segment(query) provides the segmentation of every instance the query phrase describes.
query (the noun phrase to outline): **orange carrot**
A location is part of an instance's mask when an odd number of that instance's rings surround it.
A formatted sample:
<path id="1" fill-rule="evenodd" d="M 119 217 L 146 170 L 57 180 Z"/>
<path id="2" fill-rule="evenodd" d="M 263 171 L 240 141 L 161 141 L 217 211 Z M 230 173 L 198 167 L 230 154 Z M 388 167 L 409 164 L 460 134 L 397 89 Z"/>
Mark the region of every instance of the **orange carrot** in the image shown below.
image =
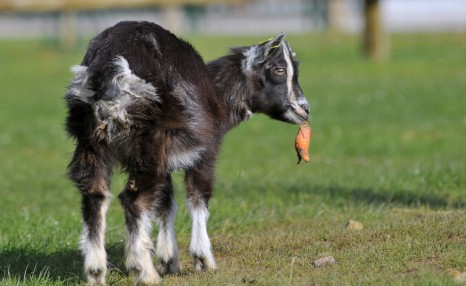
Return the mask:
<path id="1" fill-rule="evenodd" d="M 306 163 L 310 161 L 309 154 L 308 150 L 312 135 L 312 131 L 310 126 L 308 122 L 303 122 L 300 126 L 298 133 L 295 140 L 295 148 L 297 153 L 298 159 L 298 165 L 303 159 Z"/>

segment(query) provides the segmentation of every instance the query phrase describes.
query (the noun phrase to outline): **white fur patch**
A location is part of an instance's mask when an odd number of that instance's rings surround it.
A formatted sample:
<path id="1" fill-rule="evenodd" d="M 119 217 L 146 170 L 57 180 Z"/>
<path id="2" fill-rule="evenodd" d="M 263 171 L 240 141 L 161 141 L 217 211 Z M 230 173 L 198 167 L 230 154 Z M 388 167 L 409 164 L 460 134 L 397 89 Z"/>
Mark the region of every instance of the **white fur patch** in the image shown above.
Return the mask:
<path id="1" fill-rule="evenodd" d="M 71 82 L 67 95 L 70 99 L 77 100 L 88 103 L 91 103 L 93 97 L 95 93 L 90 87 L 88 83 L 89 76 L 88 71 L 88 67 L 79 65 L 71 66 L 71 71 L 76 75 Z"/>
<path id="2" fill-rule="evenodd" d="M 151 257 L 151 251 L 153 251 L 153 244 L 151 238 L 153 216 L 147 211 L 141 213 L 137 221 L 138 228 L 137 232 L 127 236 L 125 248 L 126 254 L 126 266 L 128 270 L 136 274 L 137 276 L 138 283 L 145 285 L 150 284 L 161 283 L 161 278 L 154 268 Z"/>
<path id="3" fill-rule="evenodd" d="M 107 257 L 104 245 L 106 222 L 105 216 L 110 203 L 110 198 L 108 197 L 103 200 L 99 213 L 99 223 L 97 237 L 93 240 L 89 240 L 89 231 L 88 226 L 84 223 L 82 234 L 80 241 L 80 247 L 81 251 L 84 256 L 84 268 L 89 284 L 105 284 L 106 266 Z"/>
<path id="4" fill-rule="evenodd" d="M 172 207 L 166 221 L 158 220 L 159 229 L 157 241 L 156 251 L 156 255 L 161 261 L 166 262 L 170 262 L 169 268 L 170 273 L 175 273 L 179 271 L 179 267 L 178 248 L 177 246 L 174 228 L 174 222 L 176 214 L 177 207 L 176 202 L 172 199 Z"/>
<path id="5" fill-rule="evenodd" d="M 281 46 L 283 50 L 284 57 L 287 65 L 286 69 L 287 73 L 287 80 L 288 96 L 290 100 L 294 99 L 295 95 L 294 96 L 293 85 L 293 81 L 294 71 L 292 62 L 289 55 L 290 52 L 289 51 L 285 44 L 282 43 Z"/>
<path id="6" fill-rule="evenodd" d="M 130 68 L 128 63 L 126 59 L 122 56 L 117 56 L 114 61 L 114 65 L 117 67 L 117 72 L 112 80 L 112 86 L 107 90 L 106 94 L 109 99 L 117 98 L 124 94 L 130 94 L 135 97 L 151 97 L 159 102 L 160 98 L 156 95 L 156 88 L 150 83 L 148 83 L 144 80 L 135 75 Z"/>
<path id="7" fill-rule="evenodd" d="M 186 169 L 189 167 L 193 166 L 195 162 L 199 160 L 201 156 L 201 152 L 205 149 L 201 148 L 194 148 L 190 150 L 182 150 L 180 151 L 176 150 L 170 153 L 168 159 L 168 164 L 170 172 L 172 172 L 181 169 Z"/>
<path id="8" fill-rule="evenodd" d="M 301 123 L 304 119 L 300 116 L 307 117 L 306 112 L 301 106 L 308 104 L 304 97 L 298 98 L 294 91 L 293 82 L 294 72 L 295 72 L 293 67 L 292 60 L 290 56 L 291 49 L 290 51 L 287 45 L 282 43 L 283 52 L 285 60 L 287 64 L 287 82 L 288 98 L 294 111 L 289 110 L 285 112 L 284 116 L 293 122 L 297 123 Z M 292 57 L 294 58 L 296 54 L 292 53 Z M 301 115 L 299 116 L 295 113 L 296 112 Z"/>
<path id="9" fill-rule="evenodd" d="M 81 239 L 80 246 L 81 251 L 84 257 L 84 268 L 88 283 L 91 285 L 105 285 L 106 265 L 107 257 L 106 252 L 102 243 L 98 242 L 93 242 L 88 239 L 88 234 L 89 234 L 87 226 L 84 225 Z"/>
<path id="10" fill-rule="evenodd" d="M 206 224 L 209 216 L 209 212 L 207 208 L 204 204 L 200 204 L 195 206 L 188 202 L 191 216 L 192 218 L 192 233 L 190 247 L 190 251 L 191 255 L 195 258 L 196 262 L 195 266 L 197 270 L 202 270 L 203 267 L 210 269 L 216 269 L 216 264 L 211 248 L 211 244 L 208 236 Z"/>
<path id="11" fill-rule="evenodd" d="M 245 60 L 243 60 L 242 64 L 242 68 L 243 72 L 247 73 L 252 71 L 256 59 L 260 53 L 260 49 L 256 46 L 252 46 L 243 53 L 244 57 L 245 55 Z"/>

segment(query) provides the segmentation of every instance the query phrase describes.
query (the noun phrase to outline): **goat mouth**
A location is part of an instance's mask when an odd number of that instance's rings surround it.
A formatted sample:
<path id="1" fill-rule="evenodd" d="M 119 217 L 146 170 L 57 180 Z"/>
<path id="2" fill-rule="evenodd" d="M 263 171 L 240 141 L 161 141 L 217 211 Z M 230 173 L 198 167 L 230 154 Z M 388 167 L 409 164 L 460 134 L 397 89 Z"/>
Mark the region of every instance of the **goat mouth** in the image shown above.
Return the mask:
<path id="1" fill-rule="evenodd" d="M 290 107 L 284 114 L 285 121 L 286 121 L 293 124 L 300 124 L 305 121 L 308 121 L 309 117 L 309 114 L 304 111 L 303 109 L 295 108 L 291 106 Z"/>
<path id="2" fill-rule="evenodd" d="M 291 110 L 296 117 L 298 117 L 299 120 L 300 121 L 295 123 L 299 124 L 303 122 L 308 120 L 309 119 L 309 115 L 305 110 L 300 108 L 299 109 L 292 107 L 291 106 Z"/>

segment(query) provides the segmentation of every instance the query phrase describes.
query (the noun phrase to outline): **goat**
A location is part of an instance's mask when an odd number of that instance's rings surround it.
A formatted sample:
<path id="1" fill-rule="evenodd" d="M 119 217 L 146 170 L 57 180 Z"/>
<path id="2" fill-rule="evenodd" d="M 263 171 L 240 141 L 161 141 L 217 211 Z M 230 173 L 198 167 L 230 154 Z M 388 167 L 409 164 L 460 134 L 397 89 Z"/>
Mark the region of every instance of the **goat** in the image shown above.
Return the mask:
<path id="1" fill-rule="evenodd" d="M 107 255 L 104 248 L 105 216 L 111 199 L 110 182 L 113 166 L 119 163 L 129 179 L 118 197 L 124 209 L 127 232 L 125 246 L 126 268 L 140 286 L 160 283 L 162 274 L 180 272 L 180 266 L 174 228 L 174 222 L 177 205 L 174 199 L 171 172 L 184 169 L 188 206 L 192 222 L 192 232 L 189 250 L 197 270 L 217 269 L 206 227 L 209 215 L 208 204 L 212 191 L 214 168 L 222 138 L 226 132 L 255 113 L 264 113 L 275 119 L 295 124 L 307 121 L 309 114 L 309 106 L 298 83 L 298 65 L 284 33 L 254 46 L 233 48 L 230 54 L 206 64 L 192 46 L 156 24 L 148 22 L 121 22 L 104 31 L 91 40 L 81 65 L 71 67 L 74 75 L 65 97 L 68 110 L 66 126 L 67 132 L 76 142 L 75 152 L 68 167 L 68 175 L 82 194 L 83 229 L 79 246 L 84 256 L 84 270 L 89 285 L 105 285 Z M 159 274 L 152 263 L 151 254 L 154 249 L 151 237 L 153 219 L 159 225 L 155 254 L 160 263 Z"/>

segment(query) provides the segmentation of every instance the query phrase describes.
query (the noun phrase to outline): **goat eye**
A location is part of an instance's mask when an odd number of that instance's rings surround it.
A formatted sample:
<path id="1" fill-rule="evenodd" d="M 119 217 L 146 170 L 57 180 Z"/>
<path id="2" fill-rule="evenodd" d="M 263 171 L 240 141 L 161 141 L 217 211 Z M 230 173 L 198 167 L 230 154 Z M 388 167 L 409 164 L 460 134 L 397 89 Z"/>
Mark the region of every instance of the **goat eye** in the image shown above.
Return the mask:
<path id="1" fill-rule="evenodd" d="M 275 74 L 279 76 L 284 76 L 286 74 L 286 70 L 282 68 L 278 68 L 275 70 Z"/>

